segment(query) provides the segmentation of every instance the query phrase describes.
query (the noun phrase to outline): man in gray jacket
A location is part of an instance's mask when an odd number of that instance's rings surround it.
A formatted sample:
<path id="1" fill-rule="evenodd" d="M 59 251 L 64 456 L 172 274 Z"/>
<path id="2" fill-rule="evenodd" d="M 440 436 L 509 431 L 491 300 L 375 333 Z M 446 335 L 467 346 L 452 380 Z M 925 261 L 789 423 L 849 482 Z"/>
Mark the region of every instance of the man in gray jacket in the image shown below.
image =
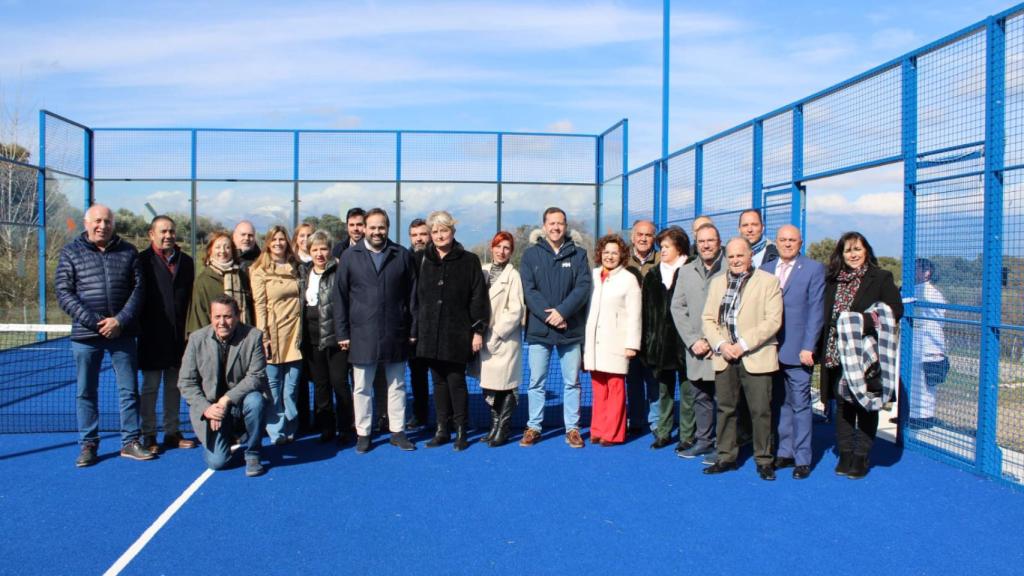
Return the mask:
<path id="1" fill-rule="evenodd" d="M 257 476 L 265 473 L 260 458 L 261 437 L 266 394 L 270 393 L 265 370 L 266 364 L 261 332 L 254 327 L 240 323 L 238 303 L 229 295 L 220 295 L 212 300 L 210 307 L 211 324 L 191 334 L 185 351 L 177 386 L 189 405 L 192 426 L 203 447 L 204 457 L 209 468 L 219 470 L 227 465 L 232 455 L 231 447 L 236 437 L 245 449 L 246 476 Z"/>
<path id="2" fill-rule="evenodd" d="M 715 374 L 710 343 L 705 338 L 702 323 L 702 315 L 711 279 L 721 272 L 722 262 L 721 240 L 717 228 L 712 224 L 704 224 L 698 228 L 695 234 L 697 257 L 681 267 L 670 309 L 677 330 L 686 348 L 686 364 L 687 384 L 693 393 L 696 428 L 694 444 L 688 448 L 677 447 L 676 452 L 680 457 L 691 459 L 714 453 L 715 434 L 714 421 L 714 404 Z"/>

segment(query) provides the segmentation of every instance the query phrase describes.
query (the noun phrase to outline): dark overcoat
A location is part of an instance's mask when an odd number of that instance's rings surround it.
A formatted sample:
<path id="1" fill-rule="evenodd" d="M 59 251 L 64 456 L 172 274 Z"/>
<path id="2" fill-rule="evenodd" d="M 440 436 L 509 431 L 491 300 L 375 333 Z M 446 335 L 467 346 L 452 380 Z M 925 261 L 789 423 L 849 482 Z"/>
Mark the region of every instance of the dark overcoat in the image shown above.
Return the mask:
<path id="1" fill-rule="evenodd" d="M 473 333 L 483 335 L 487 328 L 490 316 L 489 296 L 480 261 L 476 254 L 465 251 L 462 245 L 455 241 L 450 252 L 442 259 L 432 243 L 416 259 L 419 263 L 418 294 L 418 333 L 416 357 L 458 363 L 468 363 L 473 355 L 471 344 Z"/>
<path id="2" fill-rule="evenodd" d="M 652 371 L 677 370 L 685 373 L 685 347 L 676 328 L 670 309 L 671 302 L 680 277 L 678 267 L 675 271 L 670 288 L 666 289 L 663 283 L 660 266 L 653 266 L 642 280 L 642 336 L 641 359 Z"/>
<path id="3" fill-rule="evenodd" d="M 139 260 L 146 289 L 140 317 L 141 329 L 138 341 L 138 361 L 140 370 L 158 370 L 180 366 L 186 340 L 186 319 L 189 309 L 195 272 L 193 259 L 176 247 L 176 266 L 173 274 L 158 254 L 150 247 L 140 253 Z"/>
<path id="4" fill-rule="evenodd" d="M 392 363 L 407 361 L 410 351 L 409 338 L 416 334 L 417 301 L 416 296 L 416 271 L 412 254 L 405 248 L 389 240 L 383 249 L 383 262 L 378 272 L 363 241 L 345 250 L 339 262 L 335 280 L 333 311 L 337 341 L 350 340 L 349 363 L 356 364 Z"/>

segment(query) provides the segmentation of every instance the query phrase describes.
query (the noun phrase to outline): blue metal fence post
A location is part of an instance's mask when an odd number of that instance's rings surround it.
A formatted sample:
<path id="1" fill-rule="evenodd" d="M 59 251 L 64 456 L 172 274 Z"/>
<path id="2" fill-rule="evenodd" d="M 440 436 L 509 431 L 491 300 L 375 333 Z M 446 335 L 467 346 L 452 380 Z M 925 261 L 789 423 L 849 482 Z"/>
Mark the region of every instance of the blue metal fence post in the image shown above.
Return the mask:
<path id="1" fill-rule="evenodd" d="M 93 168 L 93 135 L 92 131 L 88 129 L 84 129 L 84 148 L 85 154 L 83 171 L 87 184 L 87 194 L 90 205 L 95 202 Z"/>
<path id="2" fill-rule="evenodd" d="M 1005 19 L 989 18 L 986 27 L 986 73 L 984 209 L 982 299 L 983 303 L 978 411 L 977 466 L 980 472 L 997 477 L 1001 476 L 1002 461 L 997 439 L 1000 350 L 1000 324 L 1002 324 L 1003 196 L 1005 65 Z"/>
<path id="3" fill-rule="evenodd" d="M 595 202 L 596 222 L 596 237 L 600 238 L 603 222 L 604 188 L 604 180 L 603 176 L 604 168 L 604 154 L 603 147 L 605 135 L 601 134 L 595 141 L 595 177 L 596 187 L 595 194 L 596 198 Z M 500 182 L 499 184 L 499 198 L 500 196 Z"/>
<path id="4" fill-rule="evenodd" d="M 293 136 L 293 230 L 297 228 L 299 224 L 300 198 L 299 182 L 300 178 L 299 156 L 300 136 L 300 132 L 296 129 Z"/>
<path id="5" fill-rule="evenodd" d="M 502 199 L 503 159 L 503 134 L 498 132 L 496 146 L 496 168 L 497 172 L 496 177 L 496 232 L 501 230 L 503 200 Z M 600 180 L 598 180 L 598 187 L 600 184 Z M 597 139 L 600 143 L 600 138 Z"/>
<path id="6" fill-rule="evenodd" d="M 806 237 L 805 212 L 805 189 L 802 183 L 804 175 L 803 124 L 803 105 L 797 105 L 792 108 L 792 127 L 791 164 L 791 181 L 790 194 L 791 202 L 790 223 L 798 227 Z M 806 242 L 801 250 L 806 250 Z"/>
<path id="7" fill-rule="evenodd" d="M 661 167 L 662 161 L 657 161 L 651 166 L 653 191 L 652 189 L 652 221 L 656 227 L 661 220 L 661 212 L 662 180 Z"/>
<path id="8" fill-rule="evenodd" d="M 629 171 L 628 164 L 628 120 L 623 118 L 622 125 L 622 177 L 621 181 L 622 185 L 622 192 L 621 229 L 626 229 L 629 227 L 628 222 L 628 210 L 629 180 L 628 175 Z"/>
<path id="9" fill-rule="evenodd" d="M 396 132 L 396 163 L 395 182 L 396 186 L 395 191 L 395 226 L 396 242 L 400 242 L 401 218 L 401 186 L 402 172 L 401 168 L 402 160 L 402 131 Z"/>
<path id="10" fill-rule="evenodd" d="M 197 249 L 198 237 L 197 231 L 198 225 L 197 193 L 198 192 L 197 175 L 198 171 L 197 166 L 197 131 L 194 129 L 190 131 L 190 156 L 191 208 L 190 212 L 191 222 L 190 236 L 191 248 L 191 255 L 194 261 L 198 255 Z"/>
<path id="11" fill-rule="evenodd" d="M 764 205 L 763 196 L 763 123 L 760 119 L 753 123 L 752 140 L 752 146 L 753 150 L 752 159 L 752 199 L 751 208 L 761 209 Z"/>
<path id="12" fill-rule="evenodd" d="M 47 316 L 46 305 L 47 283 L 47 271 L 46 196 L 46 115 L 44 111 L 39 112 L 39 153 L 38 157 L 39 167 L 37 174 L 37 221 L 39 238 L 37 244 L 38 289 L 39 309 L 39 324 L 46 324 Z M 41 338 L 45 338 L 45 334 L 40 334 Z"/>
<path id="13" fill-rule="evenodd" d="M 902 143 L 904 191 L 903 237 L 901 294 L 904 299 L 912 299 L 915 294 L 915 266 L 917 256 L 916 237 L 917 111 L 917 57 L 910 57 L 903 60 L 901 67 L 901 93 Z M 914 364 L 913 351 L 913 324 L 914 306 L 912 302 L 905 305 L 900 338 L 901 351 L 900 374 L 900 398 L 909 399 L 912 393 Z M 905 425 L 909 410 L 908 402 L 900 402 L 899 411 L 901 425 Z M 901 433 L 899 440 L 903 440 Z"/>
<path id="14" fill-rule="evenodd" d="M 702 215 L 704 211 L 703 208 L 703 144 L 697 144 L 694 149 L 694 217 Z"/>
<path id="15" fill-rule="evenodd" d="M 670 0 L 664 0 L 663 5 L 663 59 L 662 82 L 662 135 L 661 158 L 664 159 L 668 156 L 669 142 L 669 120 L 670 56 Z"/>

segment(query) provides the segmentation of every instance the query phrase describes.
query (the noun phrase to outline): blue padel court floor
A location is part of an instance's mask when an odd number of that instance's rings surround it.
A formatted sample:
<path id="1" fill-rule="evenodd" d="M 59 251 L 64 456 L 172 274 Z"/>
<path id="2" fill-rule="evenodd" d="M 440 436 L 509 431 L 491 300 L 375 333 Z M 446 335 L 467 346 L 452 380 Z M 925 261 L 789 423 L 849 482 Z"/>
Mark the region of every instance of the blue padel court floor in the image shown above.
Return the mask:
<path id="1" fill-rule="evenodd" d="M 151 463 L 118 458 L 118 436 L 104 434 L 99 465 L 81 470 L 73 467 L 78 451 L 74 433 L 0 435 L 0 574 L 199 574 L 786 574 L 1024 574 L 1024 491 L 976 476 L 882 441 L 875 448 L 873 469 L 867 478 L 855 481 L 833 475 L 832 428 L 822 423 L 815 427 L 815 471 L 808 480 L 795 481 L 786 469 L 774 483 L 759 480 L 748 452 L 739 471 L 709 478 L 699 461 L 676 458 L 671 449 L 650 450 L 648 435 L 618 447 L 569 449 L 560 430 L 550 430 L 534 448 L 471 446 L 466 452 L 423 448 L 424 434 L 414 435 L 420 449 L 411 453 L 398 451 L 379 436 L 370 454 L 319 443 L 316 437 L 264 450 L 267 475 L 248 479 L 241 468 L 206 474 L 199 450 L 172 450 Z"/>

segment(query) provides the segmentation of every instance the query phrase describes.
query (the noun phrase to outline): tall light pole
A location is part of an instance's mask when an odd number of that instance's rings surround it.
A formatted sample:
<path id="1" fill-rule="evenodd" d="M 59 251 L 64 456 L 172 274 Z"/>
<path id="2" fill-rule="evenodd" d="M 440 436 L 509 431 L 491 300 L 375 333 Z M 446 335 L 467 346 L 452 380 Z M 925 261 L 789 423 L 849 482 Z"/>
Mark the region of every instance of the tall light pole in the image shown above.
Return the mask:
<path id="1" fill-rule="evenodd" d="M 667 157 L 669 149 L 669 82 L 670 18 L 670 0 L 663 0 L 663 67 L 662 90 L 662 139 L 661 158 Z"/>

